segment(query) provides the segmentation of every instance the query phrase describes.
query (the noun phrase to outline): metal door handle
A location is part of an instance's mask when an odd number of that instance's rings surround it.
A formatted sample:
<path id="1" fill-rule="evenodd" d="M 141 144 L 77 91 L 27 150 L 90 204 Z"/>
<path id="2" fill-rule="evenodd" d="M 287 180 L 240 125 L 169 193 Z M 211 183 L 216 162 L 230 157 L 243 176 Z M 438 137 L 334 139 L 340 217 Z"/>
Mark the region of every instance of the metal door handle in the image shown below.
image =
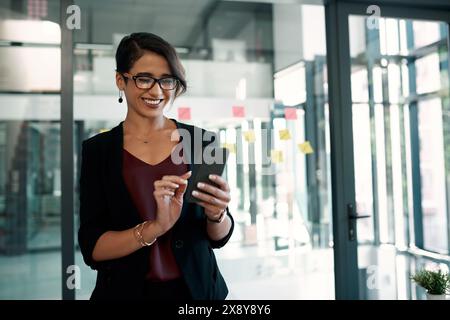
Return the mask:
<path id="1" fill-rule="evenodd" d="M 372 216 L 370 215 L 355 215 L 351 214 L 353 215 L 349 215 L 349 219 L 355 219 L 353 220 L 364 218 L 368 218 Z"/>
<path id="2" fill-rule="evenodd" d="M 347 204 L 347 212 L 349 220 L 348 231 L 349 240 L 352 241 L 356 240 L 356 225 L 355 221 L 358 219 L 371 217 L 371 215 L 359 215 L 354 212 L 354 209 L 353 204 Z"/>

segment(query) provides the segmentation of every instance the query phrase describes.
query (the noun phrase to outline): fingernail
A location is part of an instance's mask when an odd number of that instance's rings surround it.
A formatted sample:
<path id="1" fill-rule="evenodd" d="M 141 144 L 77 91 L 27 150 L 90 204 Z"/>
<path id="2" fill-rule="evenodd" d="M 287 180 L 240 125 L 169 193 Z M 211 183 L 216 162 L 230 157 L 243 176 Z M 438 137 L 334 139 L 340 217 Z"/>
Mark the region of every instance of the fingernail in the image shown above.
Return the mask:
<path id="1" fill-rule="evenodd" d="M 198 187 L 201 188 L 205 187 L 204 186 L 204 184 L 202 183 L 198 183 Z"/>
<path id="2" fill-rule="evenodd" d="M 193 191 L 192 194 L 193 195 L 195 196 L 199 194 L 198 193 L 197 191 Z"/>
<path id="3" fill-rule="evenodd" d="M 210 174 L 209 177 L 210 179 L 214 180 L 216 178 L 215 175 Z"/>

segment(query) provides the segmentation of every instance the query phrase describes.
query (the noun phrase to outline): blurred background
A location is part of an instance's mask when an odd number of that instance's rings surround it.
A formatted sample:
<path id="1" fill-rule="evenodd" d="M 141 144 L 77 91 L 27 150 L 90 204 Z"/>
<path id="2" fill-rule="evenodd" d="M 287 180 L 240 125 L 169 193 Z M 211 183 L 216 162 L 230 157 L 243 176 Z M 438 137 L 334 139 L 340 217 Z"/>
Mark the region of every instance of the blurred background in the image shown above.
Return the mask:
<path id="1" fill-rule="evenodd" d="M 115 85 L 115 50 L 123 35 L 140 31 L 156 33 L 175 46 L 187 73 L 188 89 L 165 114 L 170 117 L 218 132 L 222 143 L 232 152 L 225 172 L 232 191 L 231 211 L 237 225 L 228 246 L 216 251 L 220 267 L 230 289 L 229 299 L 423 299 L 424 291 L 409 281 L 410 274 L 425 266 L 447 270 L 450 263 L 449 247 L 450 189 L 449 8 L 440 0 L 411 2 L 397 1 L 354 1 L 354 6 L 343 1 L 295 0 L 275 1 L 193 0 L 73 1 L 80 10 L 80 27 L 72 30 L 71 59 L 64 59 L 65 49 L 61 43 L 63 24 L 67 1 L 47 0 L 0 0 L 0 299 L 88 299 L 95 284 L 95 272 L 84 265 L 77 245 L 79 161 L 82 141 L 98 133 L 112 128 L 125 118 L 126 105 L 117 103 L 118 91 Z M 73 100 L 73 212 L 63 212 L 61 205 L 64 142 L 61 137 L 62 94 Z M 65 258 L 69 257 L 79 269 L 77 288 L 67 295 Z M 73 248 L 62 245 L 61 236 L 73 230 Z M 61 79 L 73 83 L 72 92 L 61 91 Z M 368 6 L 377 3 L 380 12 L 375 21 Z M 344 195 L 353 199 L 347 205 L 338 201 Z M 344 292 L 357 292 L 346 297 Z"/>

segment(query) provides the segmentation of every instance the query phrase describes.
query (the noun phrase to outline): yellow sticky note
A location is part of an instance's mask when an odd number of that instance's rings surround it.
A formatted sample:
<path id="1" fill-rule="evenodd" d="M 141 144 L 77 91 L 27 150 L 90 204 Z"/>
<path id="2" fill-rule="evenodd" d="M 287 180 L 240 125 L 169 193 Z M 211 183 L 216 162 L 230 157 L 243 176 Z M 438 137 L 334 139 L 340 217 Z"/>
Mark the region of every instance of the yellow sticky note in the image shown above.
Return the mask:
<path id="1" fill-rule="evenodd" d="M 248 130 L 250 131 L 245 131 L 244 133 L 244 137 L 247 142 L 251 143 L 255 142 L 255 132 L 252 130 Z"/>
<path id="2" fill-rule="evenodd" d="M 280 150 L 271 150 L 271 159 L 273 163 L 279 163 L 283 162 L 283 152 Z"/>
<path id="3" fill-rule="evenodd" d="M 109 129 L 103 128 L 99 130 L 99 133 L 107 132 L 111 130 Z"/>
<path id="4" fill-rule="evenodd" d="M 222 146 L 223 148 L 227 148 L 228 149 L 230 153 L 236 153 L 236 145 L 233 143 L 223 143 Z"/>
<path id="5" fill-rule="evenodd" d="M 291 137 L 290 133 L 288 129 L 281 129 L 283 130 L 279 130 L 279 136 L 280 140 L 290 140 L 291 138 Z"/>
<path id="6" fill-rule="evenodd" d="M 314 153 L 314 150 L 311 145 L 309 141 L 306 141 L 303 143 L 298 144 L 299 151 L 305 154 L 310 154 Z"/>

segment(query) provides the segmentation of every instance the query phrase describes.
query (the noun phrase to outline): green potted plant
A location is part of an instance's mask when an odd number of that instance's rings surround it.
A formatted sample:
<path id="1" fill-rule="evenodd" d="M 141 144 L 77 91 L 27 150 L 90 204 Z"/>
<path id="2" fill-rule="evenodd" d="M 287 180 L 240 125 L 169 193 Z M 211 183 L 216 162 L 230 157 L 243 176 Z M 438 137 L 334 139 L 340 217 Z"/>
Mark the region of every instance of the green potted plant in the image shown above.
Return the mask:
<path id="1" fill-rule="evenodd" d="M 426 290 L 427 300 L 445 300 L 447 294 L 450 287 L 450 275 L 441 271 L 442 270 L 434 271 L 424 269 L 410 277 L 418 285 L 422 287 Z"/>

